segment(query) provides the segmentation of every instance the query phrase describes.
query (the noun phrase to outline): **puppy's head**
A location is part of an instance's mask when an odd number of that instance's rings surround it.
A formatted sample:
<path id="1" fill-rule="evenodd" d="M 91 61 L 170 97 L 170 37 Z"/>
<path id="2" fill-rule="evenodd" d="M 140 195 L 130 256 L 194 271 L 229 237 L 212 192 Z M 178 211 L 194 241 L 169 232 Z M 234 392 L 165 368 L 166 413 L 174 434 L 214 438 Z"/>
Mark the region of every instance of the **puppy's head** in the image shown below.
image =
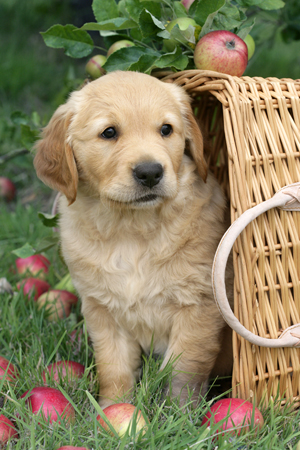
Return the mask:
<path id="1" fill-rule="evenodd" d="M 180 168 L 187 141 L 190 155 L 195 161 L 200 176 L 206 180 L 207 169 L 203 154 L 203 144 L 202 135 L 194 118 L 189 99 L 183 89 L 172 84 L 164 83 L 151 76 L 134 72 L 113 72 L 90 83 L 80 90 L 73 93 L 66 104 L 59 107 L 44 130 L 42 137 L 36 145 L 37 152 L 34 161 L 37 174 L 47 185 L 62 192 L 67 198 L 70 204 L 75 202 L 78 187 L 87 195 L 127 207 L 137 208 L 155 205 L 176 195 L 178 187 Z"/>

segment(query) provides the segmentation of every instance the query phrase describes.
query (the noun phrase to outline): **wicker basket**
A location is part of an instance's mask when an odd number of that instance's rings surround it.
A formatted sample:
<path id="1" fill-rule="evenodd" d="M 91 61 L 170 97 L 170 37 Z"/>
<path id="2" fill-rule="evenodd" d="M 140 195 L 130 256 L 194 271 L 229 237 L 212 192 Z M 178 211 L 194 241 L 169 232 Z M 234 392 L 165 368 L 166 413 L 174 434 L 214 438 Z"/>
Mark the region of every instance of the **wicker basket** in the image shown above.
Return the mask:
<path id="1" fill-rule="evenodd" d="M 269 78 L 234 77 L 209 71 L 190 70 L 171 74 L 161 73 L 158 77 L 167 82 L 174 82 L 184 87 L 193 99 L 194 111 L 210 143 L 207 157 L 211 169 L 224 187 L 230 201 L 232 223 L 251 208 L 269 199 L 284 186 L 300 181 L 300 80 Z M 233 246 L 234 277 L 234 315 L 244 327 L 255 335 L 277 341 L 284 330 L 300 322 L 300 212 L 273 208 L 254 219 L 237 238 Z M 232 380 L 233 396 L 267 403 L 270 398 L 282 399 L 284 403 L 294 401 L 293 406 L 300 406 L 300 349 L 296 348 L 300 340 L 300 329 L 295 329 L 293 342 L 284 347 L 275 348 L 255 345 L 233 331 L 234 364 Z"/>

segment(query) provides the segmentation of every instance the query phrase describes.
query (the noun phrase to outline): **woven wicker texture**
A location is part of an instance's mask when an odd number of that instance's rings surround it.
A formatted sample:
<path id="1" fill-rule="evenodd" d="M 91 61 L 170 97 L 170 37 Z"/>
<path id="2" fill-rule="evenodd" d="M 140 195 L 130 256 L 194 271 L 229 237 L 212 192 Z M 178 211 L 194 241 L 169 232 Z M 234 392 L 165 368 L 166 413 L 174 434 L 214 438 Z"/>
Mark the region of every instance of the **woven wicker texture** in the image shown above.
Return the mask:
<path id="1" fill-rule="evenodd" d="M 209 71 L 190 70 L 172 74 L 160 73 L 158 77 L 167 82 L 174 82 L 184 87 L 193 99 L 194 111 L 209 142 L 207 156 L 210 167 L 226 190 L 230 203 L 232 221 L 238 218 L 244 211 L 269 198 L 282 187 L 300 180 L 300 80 L 269 78 L 234 77 Z M 235 279 L 234 286 L 234 313 L 246 328 L 262 337 L 277 338 L 285 328 L 300 322 L 300 213 L 271 210 L 251 223 L 235 242 L 233 253 Z M 234 363 L 232 380 L 233 396 L 267 402 L 271 398 L 281 398 L 284 402 L 294 400 L 296 406 L 300 400 L 300 350 L 295 348 L 271 349 L 254 346 L 234 333 L 233 339 Z"/>

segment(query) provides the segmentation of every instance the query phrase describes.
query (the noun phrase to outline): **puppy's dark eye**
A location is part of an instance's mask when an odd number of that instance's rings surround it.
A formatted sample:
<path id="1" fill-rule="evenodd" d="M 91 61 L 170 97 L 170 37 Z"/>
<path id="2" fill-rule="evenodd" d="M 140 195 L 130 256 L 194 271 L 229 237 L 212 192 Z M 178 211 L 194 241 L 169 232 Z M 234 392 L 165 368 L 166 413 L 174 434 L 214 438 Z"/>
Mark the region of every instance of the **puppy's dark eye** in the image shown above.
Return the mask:
<path id="1" fill-rule="evenodd" d="M 162 124 L 161 131 L 161 135 L 164 136 L 168 136 L 172 133 L 173 129 L 171 125 L 169 124 L 164 124 L 163 126 Z"/>
<path id="2" fill-rule="evenodd" d="M 116 129 L 113 127 L 109 127 L 103 131 L 100 136 L 105 139 L 112 139 L 116 138 L 117 134 Z"/>

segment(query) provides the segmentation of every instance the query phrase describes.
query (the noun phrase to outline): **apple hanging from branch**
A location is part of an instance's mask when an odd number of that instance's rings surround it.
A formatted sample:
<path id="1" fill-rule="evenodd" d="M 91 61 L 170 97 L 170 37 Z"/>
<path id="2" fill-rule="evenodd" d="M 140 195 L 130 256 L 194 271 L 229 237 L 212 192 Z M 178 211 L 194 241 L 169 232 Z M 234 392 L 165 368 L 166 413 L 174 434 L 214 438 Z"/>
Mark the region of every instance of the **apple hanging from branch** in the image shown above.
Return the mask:
<path id="1" fill-rule="evenodd" d="M 210 70 L 239 77 L 242 76 L 247 66 L 248 58 L 248 49 L 246 43 L 237 35 L 227 30 L 211 31 L 203 36 L 196 45 L 194 53 L 194 61 L 197 69 L 206 70 Z"/>
<path id="2" fill-rule="evenodd" d="M 110 46 L 107 53 L 107 57 L 108 57 L 113 53 L 123 48 L 135 46 L 134 42 L 124 39 L 125 40 L 121 40 L 117 41 Z"/>
<path id="3" fill-rule="evenodd" d="M 105 63 L 107 59 L 104 55 L 99 54 L 94 56 L 90 59 L 86 65 L 85 69 L 87 74 L 91 76 L 92 79 L 96 79 L 105 74 L 106 72 L 104 68 L 102 67 Z"/>

